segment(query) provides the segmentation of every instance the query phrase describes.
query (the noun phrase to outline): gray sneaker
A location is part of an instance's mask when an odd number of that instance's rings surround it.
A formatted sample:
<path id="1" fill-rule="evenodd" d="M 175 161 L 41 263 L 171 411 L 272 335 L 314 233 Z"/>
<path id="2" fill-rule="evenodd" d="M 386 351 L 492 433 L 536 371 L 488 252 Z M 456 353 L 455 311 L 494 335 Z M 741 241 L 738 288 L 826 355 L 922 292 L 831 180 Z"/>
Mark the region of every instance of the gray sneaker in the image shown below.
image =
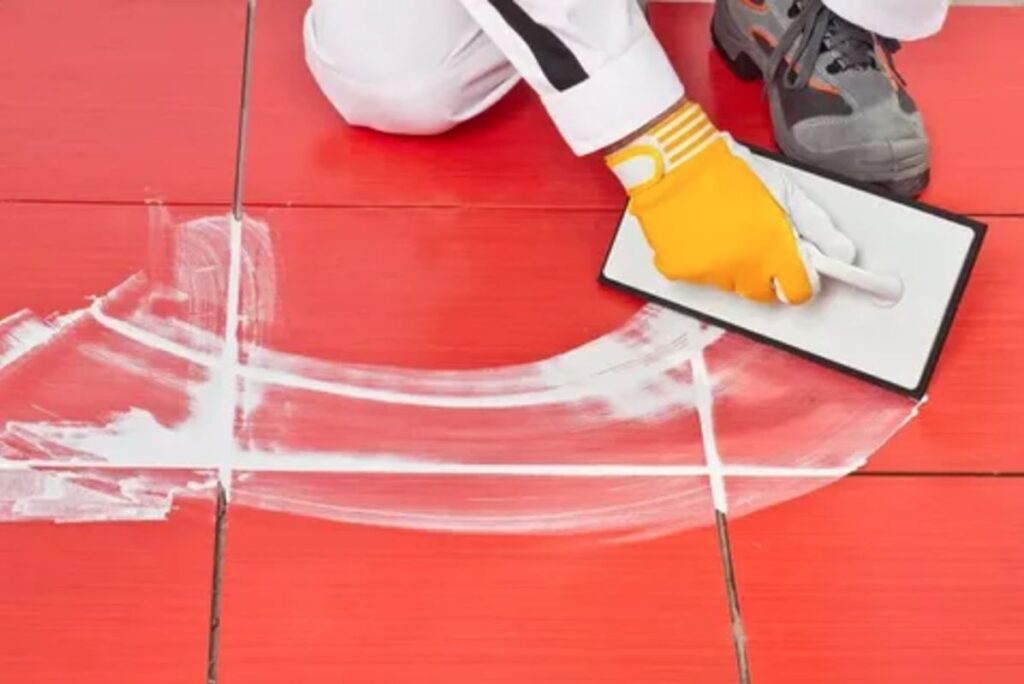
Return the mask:
<path id="1" fill-rule="evenodd" d="M 899 42 L 878 36 L 840 18 L 818 0 L 716 0 L 712 31 L 713 42 L 736 74 L 745 80 L 765 79 L 775 137 L 780 148 L 793 159 L 906 196 L 915 196 L 925 189 L 929 179 L 930 149 L 922 118 L 891 58 L 899 48 Z"/>

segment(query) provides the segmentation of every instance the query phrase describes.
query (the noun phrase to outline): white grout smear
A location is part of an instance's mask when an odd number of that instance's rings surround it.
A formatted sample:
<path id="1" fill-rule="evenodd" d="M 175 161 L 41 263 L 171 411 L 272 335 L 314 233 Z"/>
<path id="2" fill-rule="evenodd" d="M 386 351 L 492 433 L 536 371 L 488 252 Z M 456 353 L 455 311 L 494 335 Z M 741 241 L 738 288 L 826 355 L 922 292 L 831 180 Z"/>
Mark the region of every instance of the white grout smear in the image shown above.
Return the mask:
<path id="1" fill-rule="evenodd" d="M 26 469 L 0 469 L 0 522 L 48 521 L 62 523 L 153 521 L 165 519 L 172 509 L 176 498 L 208 494 L 217 483 L 214 477 L 200 473 L 164 473 L 160 475 L 92 470 L 59 471 Z"/>
<path id="2" fill-rule="evenodd" d="M 892 395 L 863 391 L 855 384 L 683 316 L 648 305 L 617 329 L 571 350 L 533 363 L 469 370 L 426 370 L 349 364 L 288 354 L 263 346 L 263 333 L 278 314 L 277 283 L 284 265 L 275 264 L 268 224 L 218 215 L 176 225 L 161 207 L 152 209 L 150 263 L 84 310 L 45 322 L 24 310 L 0 323 L 0 520 L 148 520 L 166 517 L 176 498 L 209 491 L 217 480 L 231 490 L 234 503 L 343 522 L 456 533 L 527 534 L 613 533 L 622 538 L 639 538 L 711 524 L 714 508 L 725 510 L 727 483 L 733 478 L 765 484 L 744 487 L 737 511 L 749 512 L 835 480 L 859 466 L 913 413 L 913 404 Z"/>
<path id="3" fill-rule="evenodd" d="M 254 348 L 249 353 L 249 365 L 238 370 L 243 378 L 271 385 L 384 404 L 451 409 L 501 409 L 594 402 L 601 403 L 608 417 L 648 419 L 680 407 L 693 408 L 694 397 L 687 383 L 681 383 L 671 373 L 687 367 L 692 354 L 721 337 L 722 331 L 659 308 L 646 307 L 616 331 L 560 355 L 535 363 L 467 371 L 428 371 L 331 363 Z"/>
<path id="4" fill-rule="evenodd" d="M 0 321 L 0 369 L 12 364 L 16 360 L 24 356 L 34 349 L 48 342 L 57 332 L 53 327 L 48 325 L 34 316 L 30 311 L 23 310 Z"/>
<path id="5" fill-rule="evenodd" d="M 389 476 L 355 476 L 332 473 L 296 475 L 255 473 L 236 486 L 236 502 L 243 505 L 349 523 L 438 532 L 480 534 L 611 534 L 619 536 L 643 530 L 678 530 L 705 524 L 711 514 L 706 482 L 703 478 L 656 478 L 637 480 L 631 478 L 573 479 L 534 477 L 529 479 L 481 476 L 453 481 L 449 476 L 427 475 L 398 480 Z"/>
<path id="6" fill-rule="evenodd" d="M 72 325 L 82 316 L 84 312 L 77 312 L 64 316 L 55 316 L 48 320 L 39 319 L 31 311 L 22 310 L 0 321 L 0 371 L 45 345 L 63 330 Z"/>

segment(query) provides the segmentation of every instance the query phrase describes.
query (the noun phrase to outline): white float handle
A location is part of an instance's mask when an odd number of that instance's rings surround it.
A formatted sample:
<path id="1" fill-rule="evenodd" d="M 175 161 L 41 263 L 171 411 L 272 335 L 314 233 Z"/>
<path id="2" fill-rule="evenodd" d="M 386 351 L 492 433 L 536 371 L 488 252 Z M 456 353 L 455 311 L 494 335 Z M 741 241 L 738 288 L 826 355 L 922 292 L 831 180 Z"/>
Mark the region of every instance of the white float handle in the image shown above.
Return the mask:
<path id="1" fill-rule="evenodd" d="M 811 250 L 811 265 L 818 273 L 873 295 L 885 303 L 892 304 L 900 300 L 903 294 L 903 283 L 901 279 L 895 276 L 875 273 L 827 256 L 815 249 Z"/>

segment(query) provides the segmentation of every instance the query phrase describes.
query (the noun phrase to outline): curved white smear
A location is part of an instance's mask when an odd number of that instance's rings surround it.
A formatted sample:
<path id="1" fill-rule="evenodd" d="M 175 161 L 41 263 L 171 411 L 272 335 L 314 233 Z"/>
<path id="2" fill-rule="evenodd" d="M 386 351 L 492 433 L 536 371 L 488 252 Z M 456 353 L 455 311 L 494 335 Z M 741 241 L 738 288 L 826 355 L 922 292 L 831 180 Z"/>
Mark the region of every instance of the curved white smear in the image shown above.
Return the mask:
<path id="1" fill-rule="evenodd" d="M 154 258 L 147 268 L 82 311 L 46 322 L 23 312 L 0 323 L 0 388 L 27 388 L 25 400 L 0 401 L 0 411 L 8 411 L 0 437 L 0 483 L 0 520 L 30 518 L 28 511 L 58 510 L 60 519 L 157 519 L 167 513 L 170 499 L 205 490 L 219 470 L 224 478 L 234 470 L 234 502 L 346 522 L 449 532 L 658 534 L 710 523 L 713 502 L 724 509 L 728 480 L 744 483 L 738 512 L 748 512 L 830 482 L 856 468 L 914 413 L 915 406 L 655 306 L 645 307 L 619 328 L 571 351 L 532 363 L 474 370 L 432 371 L 347 364 L 286 354 L 260 346 L 262 329 L 279 314 L 270 228 L 250 218 L 243 222 L 235 293 L 230 289 L 231 218 L 209 217 L 176 225 L 160 210 L 153 210 Z M 99 408 L 90 416 L 80 397 L 48 395 L 39 381 L 61 364 Z M 718 428 L 699 430 L 697 397 L 713 402 Z M 237 301 L 238 339 L 224 343 L 228 301 Z M 82 494 L 124 485 L 146 496 Z M 67 473 L 89 467 L 92 479 L 70 486 Z M 693 359 L 708 367 L 694 384 Z M 102 379 L 114 377 L 121 383 L 104 392 Z M 226 444 L 222 436 L 234 423 L 235 441 Z M 722 452 L 721 461 L 707 458 L 709 448 Z M 68 506 L 55 506 L 64 490 Z"/>

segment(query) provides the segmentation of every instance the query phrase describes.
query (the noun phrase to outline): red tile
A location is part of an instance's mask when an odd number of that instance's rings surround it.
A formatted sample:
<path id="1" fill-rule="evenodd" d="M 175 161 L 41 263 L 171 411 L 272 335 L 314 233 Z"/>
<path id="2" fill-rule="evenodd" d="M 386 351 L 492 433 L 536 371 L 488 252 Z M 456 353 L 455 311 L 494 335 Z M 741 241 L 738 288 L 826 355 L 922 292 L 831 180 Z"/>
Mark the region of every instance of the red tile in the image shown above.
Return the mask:
<path id="1" fill-rule="evenodd" d="M 621 208 L 622 194 L 597 159 L 575 160 L 563 145 L 535 97 L 522 86 L 481 118 L 436 139 L 401 138 L 348 128 L 320 94 L 303 63 L 301 37 L 302 4 L 271 0 L 261 3 L 258 16 L 248 188 L 250 201 L 341 205 L 458 204 Z M 933 186 L 924 199 L 954 210 L 975 213 L 1024 211 L 1013 185 L 1024 169 L 1014 151 L 1024 146 L 1014 115 L 1024 101 L 1024 88 L 1015 82 L 995 81 L 1002 72 L 989 66 L 1013 62 L 1012 47 L 1024 27 L 1024 12 L 1014 9 L 954 8 L 947 28 L 935 39 L 906 46 L 898 61 L 927 119 L 935 145 Z M 708 31 L 709 5 L 655 5 L 652 10 L 655 27 L 694 98 L 706 105 L 721 125 L 738 138 L 762 145 L 770 143 L 770 125 L 760 84 L 740 84 L 711 49 Z"/>
<path id="2" fill-rule="evenodd" d="M 113 320 L 131 323 L 141 330 L 158 320 L 212 333 L 222 332 L 224 309 L 211 268 L 224 259 L 215 240 L 199 222 L 217 210 L 199 207 L 169 211 L 161 207 L 60 204 L 0 204 L 5 248 L 0 256 L 0 459 L 90 457 L 104 461 L 110 453 L 144 462 L 148 454 L 131 454 L 131 448 L 123 448 L 112 438 L 119 428 L 139 437 L 177 440 L 169 426 L 188 420 L 193 402 L 192 387 L 210 380 L 204 368 L 113 330 L 89 311 L 95 300 L 101 298 L 99 310 Z M 110 431 L 102 446 L 76 429 L 88 425 Z M 193 464 L 210 453 L 190 455 L 182 448 L 172 457 Z M 129 425 L 144 413 L 154 422 Z M 226 218 L 214 216 L 213 220 L 226 224 Z"/>
<path id="3" fill-rule="evenodd" d="M 143 271 L 149 284 L 175 284 L 166 260 L 173 223 L 161 210 L 140 205 L 0 204 L 0 397 L 0 624 L 0 671 L 19 681 L 164 682 L 201 681 L 206 669 L 211 595 L 215 498 L 213 473 L 175 464 L 213 462 L 215 448 L 179 437 L 192 407 L 186 383 L 204 376 L 200 369 L 117 334 L 86 313 L 93 299 L 120 287 L 122 295 L 108 298 L 102 310 L 123 321 L 141 286 L 119 287 Z M 200 300 L 176 297 L 172 315 Z M 179 221 L 214 211 L 192 208 L 178 214 Z M 77 318 L 53 318 L 77 310 Z"/>
<path id="4" fill-rule="evenodd" d="M 618 367 L 601 353 L 578 352 L 594 339 L 612 334 L 634 317 L 640 304 L 597 286 L 596 274 L 617 218 L 616 212 L 468 209 L 290 209 L 260 212 L 274 274 L 255 289 L 273 300 L 273 317 L 244 340 L 247 367 L 268 374 L 248 376 L 244 388 L 243 462 L 237 464 L 226 559 L 220 677 L 224 681 L 441 681 L 661 681 L 680 679 L 733 682 L 735 670 L 706 480 L 700 477 L 588 476 L 575 469 L 599 465 L 640 469 L 653 463 L 698 468 L 703 462 L 685 358 L 668 355 L 670 373 L 645 379 L 645 365 Z M 659 329 L 641 327 L 612 344 L 633 359 L 660 355 Z M 622 372 L 637 386 L 608 396 L 599 387 Z M 647 401 L 662 394 L 679 399 L 651 414 Z M 530 231 L 548 234 L 546 249 L 523 237 Z M 574 476 L 545 475 L 546 466 L 567 467 Z M 311 387 L 286 383 L 302 379 L 319 381 Z M 262 250 L 255 232 L 245 244 Z"/>
<path id="5" fill-rule="evenodd" d="M 1024 569 L 1024 544 L 1018 524 L 1024 512 L 1024 485 L 1017 479 L 953 478 L 880 478 L 852 477 L 795 501 L 731 521 L 730 529 L 738 588 L 748 641 L 754 682 L 923 682 L 1018 681 L 1024 676 L 1024 591 L 1019 580 Z M 741 497 L 744 489 L 763 487 L 765 483 L 736 480 L 729 490 Z"/>
<path id="6" fill-rule="evenodd" d="M 461 208 L 439 209 L 390 208 L 338 209 L 253 209 L 254 218 L 267 224 L 275 274 L 275 305 L 273 317 L 260 332 L 260 344 L 282 352 L 350 362 L 453 369 L 532 362 L 572 348 L 619 327 L 640 309 L 643 302 L 601 286 L 596 279 L 619 219 L 617 212 Z"/>
<path id="7" fill-rule="evenodd" d="M 771 123 L 762 82 L 741 82 L 719 57 L 711 45 L 710 28 L 712 9 L 711 4 L 690 4 L 674 5 L 658 4 L 651 7 L 651 20 L 656 32 L 682 79 L 688 96 L 705 107 L 718 126 L 728 131 L 738 140 L 765 147 L 772 147 Z"/>
<path id="8" fill-rule="evenodd" d="M 34 522 L 6 522 L 0 525 L 0 669 L 8 680 L 36 684 L 64 681 L 98 684 L 116 681 L 163 684 L 205 680 L 209 632 L 215 505 L 213 491 L 195 492 L 172 503 L 155 494 L 132 498 L 98 486 L 120 481 L 121 473 L 103 479 L 96 473 L 75 478 L 81 485 L 62 489 L 27 481 L 20 472 L 0 471 L 0 519 L 8 520 L 10 497 L 19 497 L 19 518 L 41 518 Z M 106 515 L 132 517 L 141 513 L 151 513 L 153 521 L 118 521 L 58 524 L 44 520 L 62 516 L 77 519 Z M 161 520 L 159 512 L 165 503 L 173 506 Z M 40 487 L 32 494 L 26 487 Z"/>
<path id="9" fill-rule="evenodd" d="M 724 464 L 734 466 L 765 466 L 795 468 L 855 469 L 891 436 L 913 413 L 915 403 L 910 399 L 785 352 L 730 334 L 706 350 L 705 357 L 715 389 L 714 417 L 717 446 Z"/>
<path id="10" fill-rule="evenodd" d="M 1019 390 L 1024 368 L 1024 303 L 1015 285 L 1024 251 L 1024 219 L 995 219 L 991 225 L 925 403 L 903 428 L 914 407 L 909 400 L 779 351 L 732 336 L 713 345 L 706 352 L 707 365 L 716 385 L 715 419 L 718 448 L 726 465 L 764 465 L 790 467 L 853 467 L 869 455 L 868 471 L 960 472 L 1021 472 L 1019 445 L 1024 441 L 1024 429 L 1019 418 L 1024 412 L 1024 401 Z M 765 503 L 782 495 L 774 491 Z"/>
<path id="11" fill-rule="evenodd" d="M 232 191 L 241 76 L 245 5 L 244 0 L 209 0 L 205 2 L 122 2 L 103 0 L 85 3 L 69 0 L 41 3 L 30 0 L 13 0 L 0 5 L 0 150 L 0 199 L 119 200 L 158 200 L 184 202 L 229 202 Z"/>
<path id="12" fill-rule="evenodd" d="M 925 117 L 928 130 L 934 141 L 933 183 L 922 199 L 962 213 L 1024 213 L 1024 199 L 1018 191 L 1020 178 L 1024 175 L 1024 161 L 1018 151 L 1024 148 L 1024 132 L 1020 127 L 1018 114 L 1024 106 L 1024 80 L 1006 79 L 1001 66 L 1012 63 L 1018 53 L 1019 36 L 1024 32 L 1024 9 L 1019 7 L 985 8 L 952 8 L 947 27 L 934 39 L 906 46 L 906 56 L 901 58 L 899 65 Z"/>
<path id="13" fill-rule="evenodd" d="M 1024 219 L 993 219 L 960 312 L 955 322 L 926 404 L 921 409 L 920 415 L 905 428 L 870 461 L 869 470 L 1021 472 L 1020 446 L 1024 441 L 1024 427 L 1020 418 L 1024 413 L 1024 398 L 1020 390 L 1024 372 L 1024 300 L 1019 293 L 1020 264 L 1024 256 Z"/>
<path id="14" fill-rule="evenodd" d="M 220 674 L 222 682 L 332 681 L 369 682 L 521 682 L 525 681 L 652 682 L 678 681 L 733 682 L 736 676 L 724 590 L 713 532 L 707 527 L 652 539 L 614 540 L 603 536 L 453 534 L 326 521 L 242 507 L 231 509 L 225 567 Z M 319 474 L 308 476 L 308 482 L 340 500 L 361 501 L 360 480 Z M 392 481 L 390 487 L 414 502 L 430 496 L 430 482 Z M 495 480 L 491 496 L 499 497 L 508 491 Z M 248 484 L 236 481 L 236 492 L 244 497 Z M 711 516 L 706 497 L 703 512 Z"/>
<path id="15" fill-rule="evenodd" d="M 148 240 L 148 209 L 144 207 L 93 206 L 52 204 L 0 204 L 0 233 L 5 248 L 0 251 L 0 320 L 25 308 L 43 316 L 58 312 L 62 313 L 88 306 L 89 297 L 105 293 L 139 269 L 146 259 Z"/>
<path id="16" fill-rule="evenodd" d="M 637 313 L 641 303 L 601 287 L 595 278 L 618 217 L 612 212 L 470 209 L 291 209 L 269 210 L 258 217 L 266 223 L 273 278 L 261 280 L 274 317 L 253 332 L 255 347 L 245 349 L 252 372 L 244 390 L 258 402 L 249 411 L 241 437 L 249 448 L 264 453 L 389 455 L 469 463 L 579 463 L 704 464 L 685 348 L 693 324 L 672 314 Z M 527 235 L 546 235 L 543 249 Z"/>
<path id="17" fill-rule="evenodd" d="M 1022 213 L 1024 206 L 1015 191 L 1016 181 L 1024 172 L 1024 163 L 1015 152 L 1024 146 L 1024 135 L 1016 121 L 1016 113 L 1024 104 L 1024 85 L 1017 81 L 1008 82 L 989 65 L 1010 63 L 1016 38 L 1024 29 L 1024 12 L 1016 8 L 953 7 L 943 31 L 932 39 L 906 44 L 895 60 L 924 116 L 934 149 L 932 184 L 921 200 L 963 213 Z M 708 29 L 710 5 L 654 5 L 653 22 L 693 98 L 706 106 L 721 127 L 730 131 L 738 139 L 762 146 L 772 146 L 770 122 L 761 83 L 743 83 L 733 77 L 710 45 Z"/>
<path id="18" fill-rule="evenodd" d="M 521 86 L 485 115 L 443 136 L 432 138 L 389 136 L 367 130 L 349 128 L 321 94 L 304 63 L 301 26 L 307 4 L 280 0 L 260 2 L 256 23 L 251 125 L 247 172 L 247 200 L 256 203 L 298 203 L 340 205 L 477 204 L 576 206 L 623 206 L 624 196 L 599 160 L 576 161 L 544 113 L 532 92 Z"/>
<path id="19" fill-rule="evenodd" d="M 906 44 L 895 60 L 923 114 L 934 149 L 932 184 L 921 200 L 963 213 L 997 213 L 1024 212 L 1024 205 L 1015 189 L 1024 169 L 1024 162 L 1016 152 L 1024 147 L 1024 134 L 1017 122 L 1017 114 L 1024 105 L 1024 85 L 1019 79 L 1007 81 L 994 65 L 1012 63 L 1017 38 L 1024 30 L 1024 12 L 1017 8 L 960 7 L 951 9 L 947 25 L 935 38 Z M 770 124 L 761 83 L 742 83 L 732 76 L 710 45 L 708 26 L 711 9 L 709 5 L 654 6 L 654 24 L 693 98 L 708 107 L 718 124 L 742 140 L 759 145 L 771 144 Z"/>

